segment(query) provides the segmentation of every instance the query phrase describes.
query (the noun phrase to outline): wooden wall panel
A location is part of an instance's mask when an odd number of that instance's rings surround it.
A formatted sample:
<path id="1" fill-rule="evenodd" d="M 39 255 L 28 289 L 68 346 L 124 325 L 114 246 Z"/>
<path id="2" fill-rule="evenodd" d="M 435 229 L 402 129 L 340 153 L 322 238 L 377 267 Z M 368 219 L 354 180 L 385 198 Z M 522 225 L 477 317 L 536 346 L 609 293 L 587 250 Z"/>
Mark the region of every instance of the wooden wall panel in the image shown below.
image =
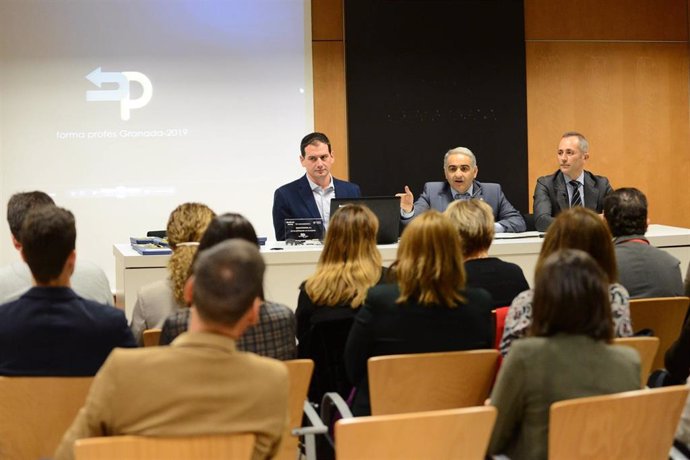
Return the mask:
<path id="1" fill-rule="evenodd" d="M 555 154 L 561 133 L 570 130 L 579 130 L 589 138 L 591 156 L 586 169 L 609 177 L 614 187 L 636 186 L 647 194 L 650 204 L 650 219 L 655 223 L 690 227 L 690 194 L 685 192 L 690 176 L 690 156 L 688 146 L 690 127 L 688 92 L 688 48 L 686 43 L 527 42 L 527 71 L 529 182 L 533 186 L 538 176 L 551 173 L 558 167 Z"/>
<path id="2" fill-rule="evenodd" d="M 641 40 L 686 41 L 688 37 L 687 13 L 688 3 L 684 0 L 524 0 L 526 40 Z"/>
<path id="3" fill-rule="evenodd" d="M 311 6 L 312 18 L 312 40 L 316 41 L 333 40 L 343 41 L 343 0 L 312 0 Z"/>
<path id="4" fill-rule="evenodd" d="M 347 132 L 344 54 L 344 45 L 342 41 L 314 41 L 312 45 L 313 65 L 314 111 L 314 122 L 315 130 L 326 133 L 330 139 L 336 159 L 332 173 L 339 179 L 349 179 L 348 166 Z"/>

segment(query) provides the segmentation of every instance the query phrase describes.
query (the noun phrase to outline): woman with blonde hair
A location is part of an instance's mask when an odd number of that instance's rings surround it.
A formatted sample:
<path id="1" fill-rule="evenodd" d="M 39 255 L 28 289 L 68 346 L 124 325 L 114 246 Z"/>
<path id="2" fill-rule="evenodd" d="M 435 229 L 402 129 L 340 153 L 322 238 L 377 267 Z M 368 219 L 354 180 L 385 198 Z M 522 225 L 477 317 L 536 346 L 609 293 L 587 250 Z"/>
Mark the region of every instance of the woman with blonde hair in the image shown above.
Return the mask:
<path id="1" fill-rule="evenodd" d="M 378 228 L 378 220 L 371 210 L 364 205 L 352 204 L 340 208 L 331 216 L 323 247 L 315 273 L 301 285 L 296 311 L 298 348 L 298 357 L 316 360 L 309 399 L 318 402 L 325 391 L 348 392 L 351 387 L 344 377 L 344 370 L 341 357 L 336 363 L 323 363 L 326 353 L 331 356 L 341 356 L 353 318 L 364 300 L 369 288 L 381 282 L 386 277 L 380 253 L 375 245 Z M 322 341 L 316 339 L 316 329 L 325 325 L 329 327 L 328 350 Z M 335 376 L 329 373 L 332 368 L 340 369 Z"/>
<path id="2" fill-rule="evenodd" d="M 448 216 L 455 225 L 459 233 L 462 244 L 465 270 L 468 286 L 487 290 L 492 295 L 494 308 L 509 306 L 513 299 L 520 293 L 530 288 L 521 268 L 515 264 L 503 261 L 495 257 L 490 257 L 488 252 L 494 237 L 494 220 L 492 208 L 484 201 L 475 199 L 455 201 L 449 205 L 444 214 Z"/>
<path id="3" fill-rule="evenodd" d="M 131 330 L 134 336 L 141 346 L 143 340 L 143 331 L 152 328 L 160 328 L 168 315 L 176 309 L 186 306 L 184 300 L 183 291 L 186 280 L 200 240 L 215 214 L 208 206 L 200 203 L 184 203 L 173 210 L 169 217 L 166 230 L 168 243 L 173 252 L 168 263 L 168 276 L 165 280 L 161 280 L 142 287 L 138 293 L 132 316 Z"/>
<path id="4" fill-rule="evenodd" d="M 548 229 L 540 252 L 535 271 L 537 277 L 545 262 L 546 258 L 556 251 L 564 249 L 579 249 L 589 254 L 599 265 L 606 275 L 609 285 L 609 296 L 615 337 L 633 336 L 633 332 L 630 315 L 629 295 L 626 289 L 617 282 L 617 267 L 612 237 L 604 220 L 590 209 L 579 206 L 561 212 Z M 513 341 L 525 336 L 532 321 L 532 303 L 534 295 L 534 290 L 526 290 L 514 299 L 506 316 L 504 331 L 500 346 L 500 351 L 504 357 L 508 352 Z"/>
<path id="5" fill-rule="evenodd" d="M 370 414 L 367 361 L 372 356 L 491 348 L 493 336 L 491 314 L 491 296 L 482 289 L 466 288 L 460 239 L 452 222 L 438 211 L 430 210 L 419 216 L 407 227 L 400 240 L 396 262 L 391 266 L 398 283 L 378 286 L 370 289 L 365 301 L 356 317 L 348 338 L 345 353 L 345 363 L 348 376 L 357 389 L 352 409 L 354 415 L 366 415 Z"/>

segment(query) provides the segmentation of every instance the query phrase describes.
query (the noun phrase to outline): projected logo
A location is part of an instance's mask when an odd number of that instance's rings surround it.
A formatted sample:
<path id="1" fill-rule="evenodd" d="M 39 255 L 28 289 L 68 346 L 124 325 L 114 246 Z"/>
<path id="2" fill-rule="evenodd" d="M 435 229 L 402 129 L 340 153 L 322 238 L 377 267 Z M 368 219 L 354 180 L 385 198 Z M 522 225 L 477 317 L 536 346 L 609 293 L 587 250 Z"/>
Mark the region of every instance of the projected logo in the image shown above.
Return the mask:
<path id="1" fill-rule="evenodd" d="M 115 72 L 103 72 L 99 66 L 85 77 L 99 88 L 104 84 L 117 84 L 117 89 L 108 89 L 90 90 L 86 91 L 86 101 L 91 102 L 116 101 L 120 102 L 120 115 L 122 120 L 126 121 L 130 119 L 130 114 L 131 110 L 141 108 L 147 105 L 151 99 L 153 90 L 151 82 L 147 76 L 142 73 L 133 71 Z M 142 93 L 137 99 L 131 99 L 130 94 L 130 90 L 131 82 L 136 82 L 142 87 Z"/>

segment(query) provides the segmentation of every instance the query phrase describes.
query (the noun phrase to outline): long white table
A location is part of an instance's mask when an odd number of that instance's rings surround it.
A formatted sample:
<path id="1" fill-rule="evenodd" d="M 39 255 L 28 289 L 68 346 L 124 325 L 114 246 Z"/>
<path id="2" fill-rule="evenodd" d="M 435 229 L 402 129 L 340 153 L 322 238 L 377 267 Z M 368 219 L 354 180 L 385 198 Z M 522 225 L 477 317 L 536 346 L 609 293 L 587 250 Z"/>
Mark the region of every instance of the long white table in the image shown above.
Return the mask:
<path id="1" fill-rule="evenodd" d="M 287 247 L 281 244 L 271 247 L 264 247 L 261 251 L 267 265 L 266 275 L 264 283 L 266 298 L 296 308 L 299 284 L 314 272 L 321 250 L 320 246 L 299 246 Z M 132 249 L 129 244 L 115 244 L 113 248 L 116 266 L 116 305 L 124 309 L 129 320 L 135 303 L 138 290 L 144 285 L 166 277 L 167 273 L 166 264 L 170 256 L 142 256 Z M 522 268 L 531 286 L 536 262 L 544 238 L 536 236 L 506 235 L 506 239 L 499 238 L 495 239 L 489 251 L 490 255 L 518 264 Z M 690 262 L 690 229 L 660 225 L 650 225 L 646 236 L 654 246 L 661 248 L 679 259 L 684 274 Z M 388 266 L 395 260 L 398 244 L 377 246 L 382 256 L 384 265 Z M 510 236 L 521 236 L 516 238 Z"/>

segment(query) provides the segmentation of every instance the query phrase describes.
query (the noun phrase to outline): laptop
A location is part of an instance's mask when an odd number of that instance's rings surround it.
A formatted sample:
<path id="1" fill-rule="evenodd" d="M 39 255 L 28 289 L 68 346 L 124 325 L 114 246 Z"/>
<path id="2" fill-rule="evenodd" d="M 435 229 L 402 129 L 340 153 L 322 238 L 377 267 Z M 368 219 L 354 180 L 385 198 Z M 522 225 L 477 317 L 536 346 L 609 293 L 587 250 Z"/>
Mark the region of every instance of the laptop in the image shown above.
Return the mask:
<path id="1" fill-rule="evenodd" d="M 397 243 L 400 235 L 400 198 L 393 196 L 377 196 L 373 197 L 347 198 L 335 198 L 331 200 L 330 211 L 331 216 L 339 207 L 351 204 L 359 204 L 367 206 L 377 217 L 379 221 L 379 227 L 377 237 L 377 244 L 388 244 Z"/>

